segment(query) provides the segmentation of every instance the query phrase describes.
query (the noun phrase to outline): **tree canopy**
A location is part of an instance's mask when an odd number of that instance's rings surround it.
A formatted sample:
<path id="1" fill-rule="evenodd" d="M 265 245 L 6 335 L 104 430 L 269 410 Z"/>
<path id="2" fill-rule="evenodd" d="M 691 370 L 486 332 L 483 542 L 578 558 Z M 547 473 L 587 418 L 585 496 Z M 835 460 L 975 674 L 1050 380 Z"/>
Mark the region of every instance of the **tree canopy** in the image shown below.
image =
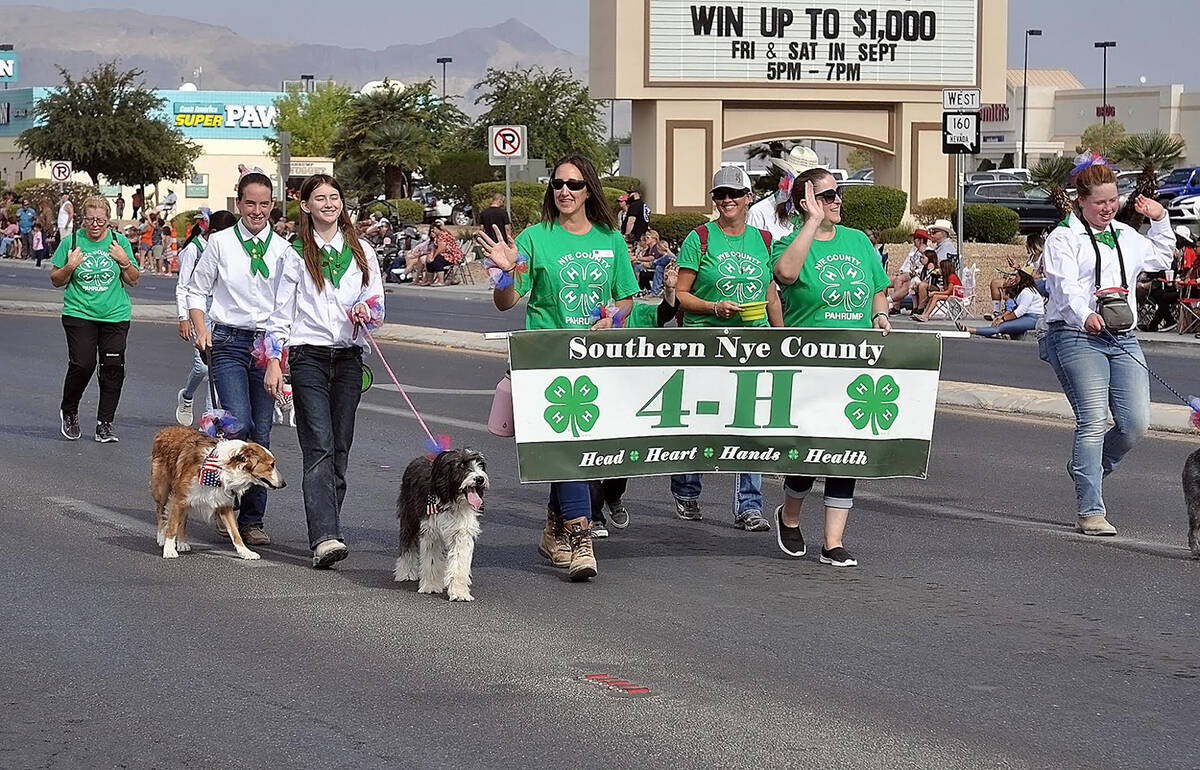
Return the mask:
<path id="1" fill-rule="evenodd" d="M 64 83 L 35 105 L 32 115 L 38 124 L 23 132 L 16 141 L 17 147 L 31 159 L 43 163 L 55 160 L 69 160 L 77 170 L 88 174 L 94 185 L 103 177 L 110 183 L 131 186 L 154 184 L 162 180 L 184 180 L 194 173 L 194 162 L 201 152 L 200 146 L 188 140 L 160 114 L 165 104 L 142 80 L 143 71 L 138 69 L 120 70 L 113 60 L 102 63 L 78 80 L 64 68 L 59 68 Z"/>
<path id="2" fill-rule="evenodd" d="M 1114 119 L 1103 123 L 1096 123 L 1089 126 L 1083 131 L 1079 144 L 1076 148 L 1076 153 L 1090 152 L 1094 151 L 1103 155 L 1108 153 L 1125 136 L 1126 130 L 1123 124 L 1119 121 Z"/>
<path id="3" fill-rule="evenodd" d="M 388 198 L 408 198 L 411 173 L 415 170 L 424 170 L 434 164 L 442 154 L 459 147 L 463 130 L 468 124 L 467 116 L 455 105 L 440 98 L 432 80 L 405 86 L 385 82 L 384 86 L 370 93 L 358 95 L 348 102 L 346 114 L 330 145 L 330 151 L 339 163 L 339 178 L 355 194 L 374 194 L 381 182 Z M 343 170 L 354 172 L 354 176 L 343 179 Z"/>
<path id="4" fill-rule="evenodd" d="M 474 104 L 486 106 L 485 112 L 479 117 L 469 135 L 469 147 L 486 148 L 488 125 L 526 124 L 530 157 L 544 158 L 548 165 L 569 152 L 579 153 L 593 162 L 600 174 L 604 175 L 615 156 L 607 145 L 601 104 L 591 99 L 586 85 L 569 71 L 558 68 L 548 71 L 540 67 L 531 67 L 506 71 L 489 67 L 484 77 L 475 87 L 481 92 Z"/>
<path id="5" fill-rule="evenodd" d="M 340 127 L 348 116 L 350 103 L 354 97 L 349 88 L 330 80 L 308 93 L 296 88 L 273 101 L 277 111 L 275 135 L 266 139 L 272 156 L 278 158 L 280 152 L 279 133 L 285 131 L 291 134 L 290 152 L 294 156 L 306 156 L 325 157 L 330 155 L 333 141 Z"/>

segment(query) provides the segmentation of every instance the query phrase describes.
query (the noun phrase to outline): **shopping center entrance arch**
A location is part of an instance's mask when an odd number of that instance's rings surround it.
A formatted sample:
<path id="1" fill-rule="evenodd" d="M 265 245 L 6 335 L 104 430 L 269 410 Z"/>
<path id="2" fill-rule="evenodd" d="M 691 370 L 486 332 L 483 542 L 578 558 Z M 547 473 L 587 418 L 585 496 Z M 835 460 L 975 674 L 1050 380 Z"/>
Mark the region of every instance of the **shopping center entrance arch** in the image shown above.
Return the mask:
<path id="1" fill-rule="evenodd" d="M 944 87 L 980 87 L 984 102 L 1001 100 L 1005 89 L 1007 0 L 874 0 L 860 3 L 834 0 L 818 4 L 793 0 L 752 3 L 697 3 L 684 0 L 590 0 L 590 86 L 592 98 L 632 100 L 632 174 L 642 178 L 651 208 L 657 212 L 710 211 L 706 192 L 723 150 L 752 142 L 802 136 L 868 148 L 876 157 L 875 183 L 903 188 L 912 200 L 953 194 L 953 162 L 941 153 L 941 92 Z"/>

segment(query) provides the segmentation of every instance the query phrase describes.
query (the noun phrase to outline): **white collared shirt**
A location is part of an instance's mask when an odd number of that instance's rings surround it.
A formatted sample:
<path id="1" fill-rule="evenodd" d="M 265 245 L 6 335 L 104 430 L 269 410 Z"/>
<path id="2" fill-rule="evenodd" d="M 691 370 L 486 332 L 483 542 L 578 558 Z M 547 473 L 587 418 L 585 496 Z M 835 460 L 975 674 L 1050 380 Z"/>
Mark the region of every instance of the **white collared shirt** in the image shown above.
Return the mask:
<path id="1" fill-rule="evenodd" d="M 748 210 L 746 224 L 771 233 L 773 241 L 778 241 L 793 232 L 793 225 L 790 218 L 784 222 L 780 222 L 776 214 L 777 196 L 772 194 L 753 204 Z"/>
<path id="2" fill-rule="evenodd" d="M 384 289 L 376 255 L 369 243 L 360 240 L 368 266 L 368 283 L 363 287 L 361 270 L 353 258 L 336 288 L 326 276 L 324 290 L 318 290 L 301 255 L 292 247 L 283 258 L 275 284 L 275 305 L 267 324 L 267 331 L 274 336 L 282 346 L 311 345 L 332 347 L 369 346 L 365 336 L 361 331 L 355 339 L 354 326 L 346 314 L 360 298 L 378 296 L 383 301 Z M 318 250 L 328 245 L 340 252 L 345 242 L 340 230 L 328 243 L 314 233 Z"/>
<path id="3" fill-rule="evenodd" d="M 178 271 L 177 284 L 175 293 L 178 319 L 181 321 L 189 319 L 187 299 L 188 294 L 187 287 L 187 282 L 194 271 L 196 264 L 206 244 L 204 236 L 197 236 L 183 249 L 179 252 L 178 261 Z"/>
<path id="4" fill-rule="evenodd" d="M 1043 258 L 1049 298 L 1045 315 L 1046 323 L 1061 321 L 1081 331 L 1088 317 L 1095 312 L 1095 269 L 1096 255 L 1083 224 L 1076 214 L 1071 213 L 1065 224 L 1060 224 L 1047 237 Z M 1128 293 L 1127 298 L 1133 317 L 1137 319 L 1136 280 L 1140 272 L 1165 270 L 1171 266 L 1174 253 L 1175 239 L 1168 216 L 1164 215 L 1160 221 L 1151 221 L 1148 235 L 1144 236 L 1121 222 L 1113 221 L 1123 258 Z M 1116 250 L 1104 243 L 1097 242 L 1101 257 L 1101 288 L 1121 287 L 1121 269 Z"/>
<path id="5" fill-rule="evenodd" d="M 238 236 L 248 242 L 252 239 L 260 242 L 266 240 L 271 232 L 271 227 L 265 227 L 256 235 L 251 235 L 240 220 L 235 227 L 212 234 L 187 283 L 188 310 L 204 309 L 210 295 L 212 304 L 208 312 L 213 322 L 243 329 L 260 330 L 265 328 L 274 305 L 274 280 L 280 268 L 281 259 L 291 246 L 283 237 L 271 236 L 264 257 L 270 275 L 266 278 L 251 272 L 251 259 L 240 242 Z"/>

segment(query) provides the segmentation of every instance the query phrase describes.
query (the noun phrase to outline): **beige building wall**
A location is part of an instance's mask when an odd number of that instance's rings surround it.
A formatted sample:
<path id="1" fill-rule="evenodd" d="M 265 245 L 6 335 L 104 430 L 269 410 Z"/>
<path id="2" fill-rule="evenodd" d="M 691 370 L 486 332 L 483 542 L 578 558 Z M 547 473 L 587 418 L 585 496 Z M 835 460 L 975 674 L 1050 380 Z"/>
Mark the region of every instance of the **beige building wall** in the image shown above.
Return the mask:
<path id="1" fill-rule="evenodd" d="M 798 137 L 830 140 L 871 150 L 877 156 L 875 182 L 905 189 L 911 202 L 925 197 L 950 195 L 953 188 L 952 159 L 941 154 L 941 84 L 906 85 L 826 82 L 809 79 L 793 82 L 717 82 L 659 81 L 650 79 L 649 0 L 592 0 L 590 7 L 590 88 L 592 98 L 632 100 L 632 172 L 645 183 L 648 202 L 655 212 L 710 211 L 706 193 L 723 151 L 753 142 Z M 979 0 L 976 30 L 975 82 L 964 85 L 982 87 L 984 102 L 1001 100 L 1004 94 L 1006 64 L 1007 0 Z"/>

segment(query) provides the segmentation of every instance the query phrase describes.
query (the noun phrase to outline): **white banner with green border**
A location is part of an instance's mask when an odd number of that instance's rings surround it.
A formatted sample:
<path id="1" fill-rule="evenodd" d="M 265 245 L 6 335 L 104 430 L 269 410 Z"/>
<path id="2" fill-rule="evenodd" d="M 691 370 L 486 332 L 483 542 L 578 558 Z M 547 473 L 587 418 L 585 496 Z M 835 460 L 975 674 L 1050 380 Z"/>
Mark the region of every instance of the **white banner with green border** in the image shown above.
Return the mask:
<path id="1" fill-rule="evenodd" d="M 509 337 L 515 428 L 520 481 L 527 483 L 700 472 L 748 472 L 864 478 L 926 477 L 940 372 L 941 338 L 939 334 L 848 330 L 759 328 L 707 329 L 690 328 L 583 331 L 520 331 Z"/>

